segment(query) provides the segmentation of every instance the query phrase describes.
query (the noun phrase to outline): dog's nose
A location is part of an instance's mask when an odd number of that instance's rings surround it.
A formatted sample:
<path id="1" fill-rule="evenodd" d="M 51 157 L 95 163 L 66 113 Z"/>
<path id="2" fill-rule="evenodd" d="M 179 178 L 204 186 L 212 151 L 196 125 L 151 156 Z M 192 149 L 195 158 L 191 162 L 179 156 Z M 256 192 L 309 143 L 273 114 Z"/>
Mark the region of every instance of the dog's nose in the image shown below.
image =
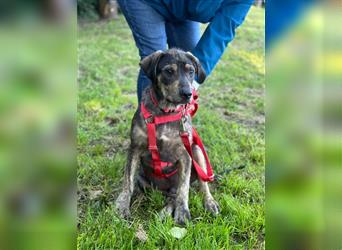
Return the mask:
<path id="1" fill-rule="evenodd" d="M 186 92 L 182 92 L 182 97 L 186 99 L 190 99 L 192 95 L 192 93 L 187 91 Z"/>

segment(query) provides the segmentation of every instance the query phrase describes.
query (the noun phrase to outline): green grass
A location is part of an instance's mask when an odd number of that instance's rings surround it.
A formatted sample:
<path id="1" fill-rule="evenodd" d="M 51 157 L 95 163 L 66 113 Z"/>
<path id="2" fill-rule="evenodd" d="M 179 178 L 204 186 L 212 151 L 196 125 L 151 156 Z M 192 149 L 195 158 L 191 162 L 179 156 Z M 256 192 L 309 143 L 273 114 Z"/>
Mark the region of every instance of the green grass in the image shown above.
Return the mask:
<path id="1" fill-rule="evenodd" d="M 113 204 L 120 188 L 129 140 L 130 121 L 137 106 L 136 91 L 136 80 L 139 60 L 137 51 L 129 29 L 123 18 L 109 23 L 83 23 L 79 25 L 78 48 L 79 59 L 78 142 L 78 249 L 263 249 L 265 233 L 264 206 L 264 63 L 264 9 L 253 8 L 243 26 L 238 29 L 236 38 L 226 51 L 213 73 L 200 88 L 200 107 L 194 122 L 205 144 L 215 172 L 221 178 L 211 185 L 212 193 L 221 206 L 221 215 L 214 218 L 204 210 L 201 197 L 195 186 L 190 193 L 190 209 L 193 220 L 186 226 L 187 234 L 183 239 L 179 240 L 172 237 L 168 232 L 174 225 L 171 218 L 162 223 L 157 215 L 163 204 L 163 196 L 157 191 L 149 191 L 148 195 L 136 197 L 132 205 L 133 219 L 129 222 L 119 219 L 115 213 Z M 140 241 L 135 235 L 140 226 L 149 235 L 146 242 Z M 245 168 L 231 171 L 225 171 L 236 166 L 245 166 Z"/>

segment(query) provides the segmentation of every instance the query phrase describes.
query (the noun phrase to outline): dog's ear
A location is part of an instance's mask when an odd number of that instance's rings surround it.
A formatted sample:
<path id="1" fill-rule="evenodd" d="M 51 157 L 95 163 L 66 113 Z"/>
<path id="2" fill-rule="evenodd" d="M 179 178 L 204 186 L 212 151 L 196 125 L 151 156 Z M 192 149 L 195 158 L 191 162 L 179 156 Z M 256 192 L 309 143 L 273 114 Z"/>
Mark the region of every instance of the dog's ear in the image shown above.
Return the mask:
<path id="1" fill-rule="evenodd" d="M 206 78 L 206 74 L 199 60 L 190 52 L 186 52 L 187 57 L 190 59 L 195 67 L 197 79 L 198 83 L 203 83 Z"/>
<path id="2" fill-rule="evenodd" d="M 163 54 L 164 53 L 160 50 L 157 51 L 153 53 L 141 60 L 139 64 L 141 68 L 149 79 L 153 82 L 155 80 L 157 71 L 157 67 L 161 57 Z"/>

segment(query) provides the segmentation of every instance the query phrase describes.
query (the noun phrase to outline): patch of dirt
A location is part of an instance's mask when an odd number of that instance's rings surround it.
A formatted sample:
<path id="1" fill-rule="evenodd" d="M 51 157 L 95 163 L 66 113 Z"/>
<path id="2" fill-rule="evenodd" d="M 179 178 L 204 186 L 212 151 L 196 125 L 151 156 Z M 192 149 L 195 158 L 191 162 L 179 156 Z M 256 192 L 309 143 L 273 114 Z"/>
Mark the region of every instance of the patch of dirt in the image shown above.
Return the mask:
<path id="1" fill-rule="evenodd" d="M 136 98 L 137 98 L 137 94 L 136 91 L 128 90 L 122 90 L 122 94 L 129 97 Z"/>
<path id="2" fill-rule="evenodd" d="M 80 230 L 81 222 L 85 217 L 86 216 L 85 211 L 90 207 L 88 206 L 95 207 L 99 207 L 103 205 L 109 206 L 114 200 L 115 198 L 116 189 L 114 189 L 109 192 L 104 191 L 102 187 L 100 186 L 83 186 L 83 184 L 82 183 L 78 183 L 79 188 L 77 192 L 77 226 Z"/>
<path id="3" fill-rule="evenodd" d="M 223 117 L 224 115 L 225 119 L 232 121 L 234 121 L 245 126 L 249 128 L 257 128 L 265 124 L 265 116 L 260 114 L 256 115 L 253 115 L 253 117 L 248 117 L 242 112 L 235 111 L 231 112 L 227 110 L 223 109 L 222 108 Z"/>
<path id="4" fill-rule="evenodd" d="M 125 67 L 121 67 L 118 71 L 119 75 L 124 76 L 125 76 L 129 73 L 128 72 L 132 71 L 132 67 L 131 66 L 127 66 Z"/>
<path id="5" fill-rule="evenodd" d="M 228 110 L 224 108 L 218 108 L 218 111 L 222 114 L 224 118 L 230 121 L 234 121 L 248 128 L 257 129 L 264 127 L 265 123 L 265 116 L 264 112 L 260 113 L 254 111 L 255 109 L 255 103 L 250 100 L 260 99 L 264 99 L 265 94 L 263 89 L 256 89 L 248 88 L 244 90 L 246 96 L 251 98 L 247 101 L 239 101 L 237 105 L 237 109 L 233 111 Z"/>
<path id="6" fill-rule="evenodd" d="M 259 98 L 264 98 L 265 94 L 265 90 L 263 89 L 257 89 L 247 88 L 245 91 L 248 96 Z"/>
<path id="7" fill-rule="evenodd" d="M 120 119 L 116 117 L 105 117 L 105 119 L 104 119 L 107 124 L 107 125 L 112 127 L 120 121 Z"/>
<path id="8" fill-rule="evenodd" d="M 114 155 L 119 152 L 125 152 L 129 149 L 130 143 L 130 139 L 129 134 L 127 134 L 127 138 L 123 138 L 119 136 L 115 136 L 114 134 L 112 135 L 108 135 L 99 140 L 95 140 L 89 143 L 92 147 L 92 154 L 96 155 L 100 154 L 105 155 L 110 158 Z"/>
<path id="9" fill-rule="evenodd" d="M 121 107 L 126 110 L 127 109 L 133 109 L 134 107 L 134 105 L 130 103 L 127 104 Z"/>

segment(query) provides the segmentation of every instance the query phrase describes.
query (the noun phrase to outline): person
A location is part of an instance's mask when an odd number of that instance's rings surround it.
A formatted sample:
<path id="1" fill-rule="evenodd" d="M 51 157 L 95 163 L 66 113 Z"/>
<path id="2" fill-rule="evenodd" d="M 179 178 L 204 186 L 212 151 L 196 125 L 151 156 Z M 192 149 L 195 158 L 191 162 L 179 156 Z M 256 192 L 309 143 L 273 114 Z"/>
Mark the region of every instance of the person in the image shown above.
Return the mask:
<path id="1" fill-rule="evenodd" d="M 189 51 L 198 58 L 208 77 L 212 71 L 222 55 L 229 42 L 233 40 L 236 28 L 242 24 L 254 0 L 118 0 L 120 8 L 132 32 L 141 60 L 145 57 L 158 50 L 166 50 L 168 44 L 168 48 L 176 47 L 185 51 Z M 142 92 L 151 82 L 141 69 L 140 70 L 137 84 L 138 102 L 140 103 Z M 200 33 L 200 23 L 209 23 L 201 37 Z"/>

